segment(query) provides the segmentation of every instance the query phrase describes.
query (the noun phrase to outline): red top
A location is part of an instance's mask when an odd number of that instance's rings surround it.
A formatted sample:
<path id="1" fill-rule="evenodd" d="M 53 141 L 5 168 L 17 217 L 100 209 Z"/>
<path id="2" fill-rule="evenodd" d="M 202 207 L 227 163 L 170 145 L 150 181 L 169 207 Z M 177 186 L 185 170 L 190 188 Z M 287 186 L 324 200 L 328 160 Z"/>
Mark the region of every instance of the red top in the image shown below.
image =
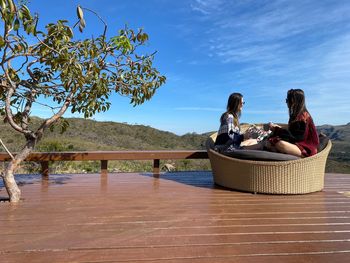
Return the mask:
<path id="1" fill-rule="evenodd" d="M 315 155 L 317 152 L 317 148 L 319 144 L 319 139 L 316 127 L 315 126 L 312 118 L 308 112 L 304 112 L 297 117 L 296 121 L 302 121 L 306 124 L 304 133 L 303 140 L 296 142 L 295 143 L 301 151 L 303 156 L 306 156 L 304 157 Z"/>

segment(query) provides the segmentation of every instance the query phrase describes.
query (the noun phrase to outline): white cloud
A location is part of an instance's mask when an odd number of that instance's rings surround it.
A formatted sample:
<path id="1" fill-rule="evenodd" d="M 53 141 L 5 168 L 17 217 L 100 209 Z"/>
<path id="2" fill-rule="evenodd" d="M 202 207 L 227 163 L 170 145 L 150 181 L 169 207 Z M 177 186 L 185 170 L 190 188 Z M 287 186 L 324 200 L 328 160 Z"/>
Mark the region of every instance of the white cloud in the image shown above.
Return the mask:
<path id="1" fill-rule="evenodd" d="M 284 107 L 283 99 L 287 90 L 291 88 L 303 88 L 307 95 L 307 105 L 315 115 L 315 119 L 322 123 L 345 123 L 347 118 L 346 113 L 350 113 L 350 34 L 348 34 L 350 27 L 350 3 L 346 1 L 318 1 L 314 0 L 304 1 L 247 1 L 213 1 L 220 4 L 212 7 L 207 4 L 211 1 L 196 1 L 197 6 L 206 11 L 205 18 L 199 16 L 197 23 L 210 23 L 214 25 L 203 32 L 203 41 L 198 41 L 199 51 L 204 49 L 205 55 L 209 53 L 212 60 L 223 63 L 228 68 L 233 68 L 226 78 L 231 83 L 248 88 L 242 93 L 249 94 L 251 100 L 255 100 L 256 104 L 244 112 L 248 115 L 261 114 L 282 114 L 287 112 L 277 109 Z M 266 110 L 260 112 L 261 104 Z"/>
<path id="2" fill-rule="evenodd" d="M 205 15 L 211 14 L 209 12 L 202 8 L 197 6 L 191 5 L 191 7 L 193 11 L 197 11 Z"/>
<path id="3" fill-rule="evenodd" d="M 198 12 L 206 16 L 211 14 L 214 12 L 220 11 L 223 5 L 223 1 L 221 0 L 194 0 L 196 1 L 192 2 L 190 6 L 192 11 Z"/>
<path id="4" fill-rule="evenodd" d="M 322 41 L 322 38 L 333 34 L 339 30 L 337 26 L 340 23 L 346 23 L 350 22 L 350 5 L 338 3 L 321 3 L 317 1 L 228 1 L 224 2 L 218 1 L 196 1 L 197 5 L 203 7 L 210 9 L 212 11 L 206 17 L 214 26 L 203 33 L 206 40 L 200 43 L 203 50 L 210 50 L 210 54 L 214 54 L 225 63 L 230 62 L 240 63 L 250 61 L 259 62 L 263 61 L 265 64 L 276 65 L 295 53 L 302 53 Z M 208 4 L 208 2 L 214 2 L 215 4 Z"/>

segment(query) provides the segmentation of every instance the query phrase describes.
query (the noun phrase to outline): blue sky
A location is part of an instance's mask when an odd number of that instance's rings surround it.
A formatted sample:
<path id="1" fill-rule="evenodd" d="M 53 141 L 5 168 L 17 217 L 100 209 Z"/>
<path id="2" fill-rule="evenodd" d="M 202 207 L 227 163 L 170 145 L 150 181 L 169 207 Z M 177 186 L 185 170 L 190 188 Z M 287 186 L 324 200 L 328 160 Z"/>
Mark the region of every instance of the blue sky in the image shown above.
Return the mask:
<path id="1" fill-rule="evenodd" d="M 276 122 L 288 122 L 288 115 L 285 100 L 287 90 L 291 88 L 300 88 L 305 91 L 307 98 L 307 106 L 317 125 L 328 124 L 345 124 L 349 122 L 350 106 L 350 0 L 254 0 L 137 0 L 129 1 L 87 0 L 83 1 L 67 0 L 55 1 L 31 0 L 29 6 L 31 10 L 39 13 L 41 24 L 67 18 L 73 24 L 76 20 L 76 8 L 78 4 L 94 10 L 107 21 L 110 36 L 126 24 L 135 29 L 141 27 L 151 36 L 146 49 L 150 52 L 158 50 L 154 65 L 167 77 L 167 83 L 161 87 L 151 100 L 140 106 L 132 107 L 125 98 L 113 96 L 111 111 L 96 115 L 94 119 L 104 121 L 126 122 L 130 124 L 142 124 L 179 134 L 190 132 L 202 133 L 216 130 L 219 125 L 219 117 L 225 109 L 229 94 L 233 92 L 241 92 L 246 102 L 240 122 L 258 123 L 271 121 Z M 102 33 L 103 28 L 96 18 L 87 15 L 87 35 Z M 37 108 L 33 114 L 45 117 L 47 112 Z M 65 117 L 72 117 L 68 112 Z"/>

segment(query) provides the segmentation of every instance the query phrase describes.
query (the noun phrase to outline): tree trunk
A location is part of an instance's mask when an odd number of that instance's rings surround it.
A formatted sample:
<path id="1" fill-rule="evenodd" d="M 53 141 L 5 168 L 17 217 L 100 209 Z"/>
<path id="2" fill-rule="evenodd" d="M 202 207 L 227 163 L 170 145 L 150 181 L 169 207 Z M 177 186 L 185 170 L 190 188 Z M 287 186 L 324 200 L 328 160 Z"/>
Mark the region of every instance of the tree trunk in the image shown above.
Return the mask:
<path id="1" fill-rule="evenodd" d="M 17 184 L 14 178 L 14 169 L 8 168 L 7 167 L 4 173 L 3 179 L 5 187 L 9 196 L 10 202 L 18 202 L 20 201 L 21 193 L 20 189 L 19 189 Z"/>
<path id="2" fill-rule="evenodd" d="M 21 192 L 15 180 L 14 175 L 20 164 L 33 150 L 35 145 L 37 141 L 37 139 L 32 137 L 33 138 L 27 138 L 27 142 L 25 146 L 15 157 L 7 166 L 4 172 L 3 179 L 5 187 L 9 196 L 10 202 L 19 202 L 21 197 Z"/>

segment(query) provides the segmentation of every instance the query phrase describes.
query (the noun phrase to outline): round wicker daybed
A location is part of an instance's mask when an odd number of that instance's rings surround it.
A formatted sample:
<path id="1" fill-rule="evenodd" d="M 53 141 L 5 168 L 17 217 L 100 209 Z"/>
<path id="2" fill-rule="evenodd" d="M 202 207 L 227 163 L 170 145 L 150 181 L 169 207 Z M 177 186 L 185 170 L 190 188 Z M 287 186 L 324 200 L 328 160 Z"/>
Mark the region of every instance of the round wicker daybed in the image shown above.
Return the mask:
<path id="1" fill-rule="evenodd" d="M 324 184 L 324 177 L 326 161 L 332 145 L 330 139 L 325 148 L 317 154 L 313 156 L 289 161 L 262 161 L 246 160 L 229 157 L 219 153 L 214 150 L 214 143 L 217 134 L 216 133 L 208 138 L 206 145 L 211 165 L 214 182 L 218 185 L 237 190 L 257 193 L 280 194 L 304 194 L 323 190 Z"/>

